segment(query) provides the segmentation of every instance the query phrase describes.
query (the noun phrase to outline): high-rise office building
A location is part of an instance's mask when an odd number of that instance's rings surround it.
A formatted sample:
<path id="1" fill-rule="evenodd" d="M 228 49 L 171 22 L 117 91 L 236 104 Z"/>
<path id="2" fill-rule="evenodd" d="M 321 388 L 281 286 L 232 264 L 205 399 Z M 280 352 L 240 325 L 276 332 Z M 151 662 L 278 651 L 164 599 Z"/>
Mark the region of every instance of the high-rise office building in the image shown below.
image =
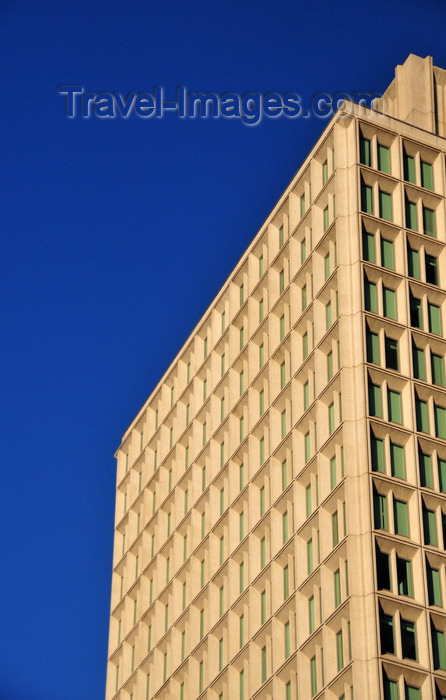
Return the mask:
<path id="1" fill-rule="evenodd" d="M 446 698 L 446 339 L 446 71 L 432 66 L 432 59 L 410 55 L 373 111 L 350 103 L 336 113 L 239 263 L 125 434 L 117 454 L 117 495 L 107 691 L 107 700 L 311 700 L 438 700 Z"/>

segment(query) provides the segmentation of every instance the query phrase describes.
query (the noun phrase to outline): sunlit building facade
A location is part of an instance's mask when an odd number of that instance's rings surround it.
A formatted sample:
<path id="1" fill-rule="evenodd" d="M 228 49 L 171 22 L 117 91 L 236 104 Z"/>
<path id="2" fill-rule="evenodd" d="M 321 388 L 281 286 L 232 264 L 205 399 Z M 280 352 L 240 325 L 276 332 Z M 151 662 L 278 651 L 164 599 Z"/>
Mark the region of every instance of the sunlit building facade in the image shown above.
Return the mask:
<path id="1" fill-rule="evenodd" d="M 106 700 L 313 700 L 446 700 L 446 378 L 445 374 L 446 284 L 446 71 L 433 67 L 431 58 L 410 57 L 396 71 L 396 77 L 374 111 L 348 103 L 336 113 L 239 263 L 125 434 L 117 453 L 117 495 Z"/>

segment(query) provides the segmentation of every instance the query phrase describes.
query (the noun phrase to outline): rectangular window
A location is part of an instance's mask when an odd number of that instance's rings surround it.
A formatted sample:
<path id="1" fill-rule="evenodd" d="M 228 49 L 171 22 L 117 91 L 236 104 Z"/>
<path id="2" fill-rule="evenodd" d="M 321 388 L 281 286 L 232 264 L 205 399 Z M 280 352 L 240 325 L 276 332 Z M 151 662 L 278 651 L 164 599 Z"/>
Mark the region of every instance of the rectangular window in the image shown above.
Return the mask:
<path id="1" fill-rule="evenodd" d="M 341 571 L 337 570 L 334 573 L 334 593 L 335 607 L 338 607 L 341 603 L 341 589 L 340 572 Z"/>
<path id="2" fill-rule="evenodd" d="M 401 394 L 388 388 L 388 417 L 389 421 L 397 423 L 402 424 L 402 409 Z"/>
<path id="3" fill-rule="evenodd" d="M 365 306 L 366 310 L 374 313 L 378 313 L 377 296 L 377 289 L 376 284 L 365 279 L 364 285 L 365 295 Z"/>
<path id="4" fill-rule="evenodd" d="M 241 443 L 244 439 L 244 417 L 242 416 L 239 421 L 239 440 Z"/>
<path id="5" fill-rule="evenodd" d="M 326 329 L 327 330 L 331 327 L 332 323 L 332 307 L 331 302 L 328 302 L 325 308 Z"/>
<path id="6" fill-rule="evenodd" d="M 371 167 L 371 144 L 370 140 L 365 138 L 361 136 L 360 139 L 360 163 L 367 166 Z"/>
<path id="7" fill-rule="evenodd" d="M 288 659 L 290 655 L 291 651 L 290 627 L 290 625 L 289 621 L 285 623 L 284 628 L 284 643 L 285 655 L 285 659 Z M 444 640 L 443 643 L 444 645 Z"/>
<path id="8" fill-rule="evenodd" d="M 423 233 L 428 236 L 432 237 L 436 237 L 436 230 L 435 211 L 423 206 Z"/>
<path id="9" fill-rule="evenodd" d="M 406 181 L 415 184 L 415 159 L 411 156 L 404 152 L 403 158 L 404 172 L 404 178 Z"/>
<path id="10" fill-rule="evenodd" d="M 309 622 L 309 630 L 310 634 L 314 631 L 315 627 L 315 615 L 314 596 L 310 596 L 312 597 L 308 600 Z"/>
<path id="11" fill-rule="evenodd" d="M 373 434 L 371 437 L 371 454 L 372 470 L 381 472 L 385 473 L 384 443 L 383 440 L 376 437 Z"/>
<path id="12" fill-rule="evenodd" d="M 244 372 L 243 369 L 240 373 L 239 378 L 239 387 L 240 397 L 244 392 Z"/>
<path id="13" fill-rule="evenodd" d="M 289 512 L 285 511 L 282 516 L 282 521 L 283 541 L 284 545 L 288 540 L 288 531 L 289 533 L 288 526 L 288 513 Z"/>
<path id="14" fill-rule="evenodd" d="M 267 616 L 266 595 L 266 592 L 265 590 L 261 592 L 261 623 L 262 625 L 266 622 Z"/>
<path id="15" fill-rule="evenodd" d="M 306 239 L 304 238 L 301 242 L 300 246 L 301 250 L 301 263 L 302 265 L 305 261 L 307 256 L 306 253 Z"/>
<path id="16" fill-rule="evenodd" d="M 419 251 L 408 247 L 408 272 L 409 276 L 417 279 L 421 279 L 420 270 L 420 258 Z"/>
<path id="17" fill-rule="evenodd" d="M 263 276 L 264 272 L 264 259 L 262 254 L 259 258 L 259 278 L 261 278 Z"/>
<path id="18" fill-rule="evenodd" d="M 411 326 L 413 327 L 423 329 L 423 323 L 422 304 L 421 299 L 416 298 L 411 295 L 410 298 L 410 318 Z"/>
<path id="19" fill-rule="evenodd" d="M 423 506 L 423 519 L 424 541 L 425 545 L 431 545 L 436 546 L 438 545 L 436 525 L 436 519 L 435 512 L 427 509 Z"/>
<path id="20" fill-rule="evenodd" d="M 285 459 L 282 463 L 281 467 L 282 477 L 282 490 L 286 490 L 288 483 L 288 475 L 287 462 Z"/>
<path id="21" fill-rule="evenodd" d="M 439 386 L 445 386 L 444 364 L 444 360 L 443 356 L 438 355 L 431 353 L 432 382 Z"/>
<path id="22" fill-rule="evenodd" d="M 369 411 L 370 415 L 382 418 L 382 407 L 381 386 L 369 383 Z"/>
<path id="23" fill-rule="evenodd" d="M 264 317 L 264 302 L 262 297 L 259 302 L 259 323 L 261 323 L 263 321 Z"/>
<path id="24" fill-rule="evenodd" d="M 394 249 L 393 242 L 383 238 L 381 238 L 381 265 L 389 269 L 394 269 Z"/>
<path id="25" fill-rule="evenodd" d="M 245 470 L 244 463 L 241 463 L 239 469 L 239 488 L 240 492 L 244 487 L 245 483 Z"/>
<path id="26" fill-rule="evenodd" d="M 333 376 L 333 353 L 330 351 L 327 355 L 327 381 L 330 381 Z"/>
<path id="27" fill-rule="evenodd" d="M 379 338 L 379 334 L 371 332 L 367 327 L 366 334 L 366 350 L 367 362 L 371 363 L 380 364 L 380 357 Z"/>
<path id="28" fill-rule="evenodd" d="M 446 460 L 437 457 L 438 466 L 439 480 L 440 489 L 443 493 L 446 492 Z"/>
<path id="29" fill-rule="evenodd" d="M 223 487 L 220 491 L 220 515 L 222 515 L 224 511 L 224 489 Z"/>
<path id="30" fill-rule="evenodd" d="M 263 485 L 260 489 L 259 493 L 260 501 L 260 516 L 263 516 L 265 512 L 265 488 Z"/>
<path id="31" fill-rule="evenodd" d="M 260 541 L 260 566 L 262 570 L 265 567 L 266 563 L 266 540 L 264 536 Z"/>
<path id="32" fill-rule="evenodd" d="M 419 449 L 418 455 L 420 478 L 420 484 L 424 487 L 433 488 L 432 461 L 431 456 L 423 453 Z"/>
<path id="33" fill-rule="evenodd" d="M 328 178 L 328 163 L 329 162 L 325 161 L 322 166 L 322 177 L 323 185 L 327 182 Z"/>
<path id="34" fill-rule="evenodd" d="M 285 436 L 287 432 L 287 427 L 286 410 L 283 410 L 281 414 L 281 438 L 283 439 Z"/>
<path id="35" fill-rule="evenodd" d="M 283 582 L 284 596 L 284 600 L 288 598 L 289 596 L 289 569 L 288 565 L 286 565 L 283 570 Z"/>
<path id="36" fill-rule="evenodd" d="M 399 478 L 406 479 L 405 466 L 404 447 L 391 442 L 390 444 L 390 448 L 391 466 L 392 476 Z"/>
<path id="37" fill-rule="evenodd" d="M 335 410 L 334 403 L 333 403 L 329 405 L 328 410 L 328 414 L 329 432 L 330 436 L 334 431 L 335 429 Z"/>
<path id="38" fill-rule="evenodd" d="M 376 550 L 377 584 L 379 590 L 391 590 L 390 565 L 390 558 L 387 553 L 383 552 L 377 547 Z"/>
<path id="39" fill-rule="evenodd" d="M 241 670 L 239 674 L 239 700 L 245 700 L 244 685 L 244 670 Z"/>
<path id="40" fill-rule="evenodd" d="M 284 243 L 284 228 L 282 224 L 279 229 L 279 248 L 283 247 Z"/>
<path id="41" fill-rule="evenodd" d="M 443 631 L 439 630 L 432 626 L 432 642 L 433 654 L 434 668 L 439 669 L 446 670 L 446 655 L 445 638 L 445 634 Z"/>
<path id="42" fill-rule="evenodd" d="M 264 462 L 265 460 L 265 440 L 263 436 L 260 440 L 259 444 L 260 460 L 260 464 L 261 466 Z"/>
<path id="43" fill-rule="evenodd" d="M 324 208 L 323 213 L 323 228 L 324 232 L 327 231 L 327 230 L 329 226 L 329 211 L 328 206 Z"/>
<path id="44" fill-rule="evenodd" d="M 401 633 L 401 637 L 402 653 L 403 658 L 409 658 L 415 660 L 417 659 L 416 642 L 416 638 L 415 623 L 411 621 L 400 618 Z"/>
<path id="45" fill-rule="evenodd" d="M 306 208 L 305 199 L 305 194 L 303 194 L 300 198 L 300 216 L 303 217 L 305 213 Z"/>
<path id="46" fill-rule="evenodd" d="M 203 661 L 200 661 L 199 666 L 199 692 L 200 694 L 203 690 L 204 676 L 204 665 Z"/>
<path id="47" fill-rule="evenodd" d="M 440 307 L 431 303 L 428 303 L 428 312 L 429 328 L 429 332 L 438 335 L 442 335 L 441 311 Z"/>
<path id="48" fill-rule="evenodd" d="M 311 456 L 311 441 L 310 434 L 309 432 L 305 434 L 304 439 L 305 462 L 308 462 Z"/>
<path id="49" fill-rule="evenodd" d="M 244 646 L 244 615 L 241 615 L 239 619 L 239 642 L 240 648 Z"/>
<path id="50" fill-rule="evenodd" d="M 380 189 L 379 192 L 379 212 L 380 218 L 384 219 L 388 221 L 393 221 L 392 202 L 392 194 L 385 192 Z"/>
<path id="51" fill-rule="evenodd" d="M 282 315 L 279 320 L 279 330 L 280 340 L 284 340 L 283 339 L 285 336 L 285 317 L 286 316 Z"/>
<path id="52" fill-rule="evenodd" d="M 331 490 L 333 490 L 337 484 L 337 472 L 336 457 L 332 457 L 330 460 L 330 486 Z"/>
<path id="53" fill-rule="evenodd" d="M 308 356 L 308 333 L 305 333 L 302 337 L 302 345 L 303 355 L 303 359 L 306 359 Z"/>
<path id="54" fill-rule="evenodd" d="M 396 293 L 394 290 L 384 287 L 383 288 L 383 304 L 384 316 L 392 319 L 397 320 L 396 297 Z"/>
<path id="55" fill-rule="evenodd" d="M 428 595 L 429 605 L 436 605 L 442 607 L 443 603 L 442 600 L 441 583 L 440 572 L 430 566 L 428 562 L 426 562 L 427 583 L 428 587 Z"/>
<path id="56" fill-rule="evenodd" d="M 386 367 L 397 371 L 399 370 L 398 353 L 398 341 L 385 335 L 385 349 Z"/>
<path id="57" fill-rule="evenodd" d="M 428 163 L 424 161 L 421 161 L 421 187 L 432 190 L 434 189 L 433 184 L 433 169 L 432 164 Z"/>
<path id="58" fill-rule="evenodd" d="M 378 143 L 378 169 L 383 172 L 390 174 L 390 149 L 387 147 Z"/>
<path id="59" fill-rule="evenodd" d="M 428 407 L 427 402 L 420 399 L 417 396 L 415 399 L 416 423 L 417 427 L 417 431 L 422 432 L 429 433 L 429 424 Z"/>
<path id="60" fill-rule="evenodd" d="M 284 290 L 285 284 L 284 270 L 282 269 L 279 274 L 279 293 L 282 294 Z"/>
<path id="61" fill-rule="evenodd" d="M 307 517 L 311 514 L 312 510 L 312 487 L 310 483 L 306 488 L 305 490 L 306 510 L 306 515 Z"/>
<path id="62" fill-rule="evenodd" d="M 332 546 L 335 547 L 339 542 L 339 531 L 338 514 L 336 510 L 332 515 Z"/>
<path id="63" fill-rule="evenodd" d="M 425 264 L 426 282 L 434 285 L 438 285 L 438 262 L 437 258 L 426 253 L 425 256 Z"/>
<path id="64" fill-rule="evenodd" d="M 220 403 L 220 420 L 223 421 L 225 417 L 225 399 L 226 398 L 222 397 Z"/>
<path id="65" fill-rule="evenodd" d="M 266 681 L 267 677 L 267 653 L 266 646 L 261 649 L 261 680 L 263 684 Z"/>
<path id="66" fill-rule="evenodd" d="M 326 281 L 329 278 L 330 274 L 330 256 L 328 253 L 324 258 L 324 275 Z"/>
<path id="67" fill-rule="evenodd" d="M 375 492 L 374 497 L 374 520 L 375 528 L 378 529 L 388 530 L 388 523 L 387 500 L 387 496 Z"/>
<path id="68" fill-rule="evenodd" d="M 441 406 L 434 404 L 435 435 L 443 439 L 446 439 L 446 409 Z"/>
<path id="69" fill-rule="evenodd" d="M 373 215 L 374 211 L 373 202 L 373 191 L 372 187 L 362 183 L 361 186 L 361 210 L 366 213 Z"/>
<path id="70" fill-rule="evenodd" d="M 313 570 L 313 542 L 311 538 L 307 543 L 307 573 L 310 574 Z"/>
<path id="71" fill-rule="evenodd" d="M 426 378 L 424 350 L 413 345 L 412 347 L 413 367 L 414 377 L 418 379 L 425 380 Z"/>
<path id="72" fill-rule="evenodd" d="M 280 366 L 280 387 L 281 389 L 284 388 L 286 381 L 286 366 L 284 361 Z"/>
<path id="73" fill-rule="evenodd" d="M 386 677 L 384 679 L 384 700 L 399 700 L 399 696 L 398 685 L 397 681 L 391 680 Z"/>
<path id="74" fill-rule="evenodd" d="M 241 562 L 239 566 L 239 593 L 242 593 L 244 589 L 244 562 Z"/>
<path id="75" fill-rule="evenodd" d="M 223 639 L 222 637 L 219 641 L 219 671 L 221 671 L 223 667 Z"/>
<path id="76" fill-rule="evenodd" d="M 336 634 L 336 641 L 337 663 L 337 669 L 338 671 L 342 669 L 344 665 L 343 652 L 343 639 L 342 630 Z"/>
<path id="77" fill-rule="evenodd" d="M 244 327 L 241 327 L 239 333 L 239 346 L 240 350 L 242 350 L 244 346 Z"/>
<path id="78" fill-rule="evenodd" d="M 373 234 L 367 232 L 367 231 L 363 230 L 363 238 L 362 236 L 363 244 L 363 256 L 364 260 L 374 263 L 376 262 L 375 251 L 375 239 Z"/>
<path id="79" fill-rule="evenodd" d="M 220 617 L 223 615 L 224 611 L 224 586 L 221 586 L 219 590 L 219 613 Z"/>
<path id="80" fill-rule="evenodd" d="M 307 289 L 306 285 L 304 285 L 301 290 L 301 303 L 302 311 L 304 311 L 306 309 L 307 305 Z"/>
<path id="81" fill-rule="evenodd" d="M 381 650 L 381 654 L 389 653 L 394 654 L 394 641 L 393 624 L 393 620 L 392 616 L 384 614 L 382 611 L 380 614 L 380 628 Z"/>
<path id="82" fill-rule="evenodd" d="M 244 512 L 242 511 L 239 515 L 239 536 L 240 542 L 244 537 L 244 530 L 245 532 L 244 524 Z"/>
<path id="83" fill-rule="evenodd" d="M 264 412 L 264 390 L 262 389 L 259 393 L 259 415 L 262 416 Z"/>
<path id="84" fill-rule="evenodd" d="M 310 661 L 310 668 L 311 690 L 311 694 L 313 698 L 317 693 L 317 674 L 316 657 L 312 657 Z"/>
<path id="85" fill-rule="evenodd" d="M 408 505 L 407 503 L 396 499 L 394 499 L 394 525 L 395 533 L 401 535 L 408 537 L 410 536 L 409 528 Z"/>
<path id="86" fill-rule="evenodd" d="M 240 306 L 242 306 L 244 302 L 244 285 L 243 282 L 240 286 L 239 297 Z"/>
<path id="87" fill-rule="evenodd" d="M 413 588 L 412 579 L 411 562 L 397 556 L 396 560 L 397 570 L 398 594 L 413 597 Z"/>
<path id="88" fill-rule="evenodd" d="M 412 202 L 406 198 L 405 203 L 405 210 L 406 228 L 410 229 L 414 231 L 418 231 L 417 212 L 417 206 L 415 202 Z"/>
<path id="89" fill-rule="evenodd" d="M 226 370 L 225 363 L 225 353 L 223 353 L 221 357 L 221 376 L 223 376 L 224 375 Z"/>

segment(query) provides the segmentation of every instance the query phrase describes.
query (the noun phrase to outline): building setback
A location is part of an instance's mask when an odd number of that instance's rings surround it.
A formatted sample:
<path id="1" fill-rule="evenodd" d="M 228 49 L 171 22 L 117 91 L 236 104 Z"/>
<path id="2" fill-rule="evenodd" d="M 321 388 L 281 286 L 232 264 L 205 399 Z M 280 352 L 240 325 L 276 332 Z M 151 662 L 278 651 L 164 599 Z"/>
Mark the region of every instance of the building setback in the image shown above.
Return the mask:
<path id="1" fill-rule="evenodd" d="M 432 59 L 410 55 L 374 111 L 348 103 L 337 112 L 227 281 L 123 437 L 117 453 L 117 496 L 106 700 L 311 700 L 441 700 L 446 698 L 446 373 L 446 238 L 445 215 L 446 171 L 446 71 L 432 66 Z"/>

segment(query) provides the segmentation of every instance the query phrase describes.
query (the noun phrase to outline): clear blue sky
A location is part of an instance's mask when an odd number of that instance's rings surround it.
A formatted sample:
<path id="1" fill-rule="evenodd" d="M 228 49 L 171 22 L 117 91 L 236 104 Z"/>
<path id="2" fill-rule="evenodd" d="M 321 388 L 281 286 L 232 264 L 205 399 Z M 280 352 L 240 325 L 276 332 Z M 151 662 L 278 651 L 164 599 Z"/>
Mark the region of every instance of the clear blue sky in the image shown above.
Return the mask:
<path id="1" fill-rule="evenodd" d="M 257 231 L 327 122 L 315 118 L 266 120 L 252 128 L 230 119 L 182 120 L 169 113 L 162 119 L 68 119 L 58 85 L 81 85 L 91 92 L 151 92 L 158 83 L 173 97 L 178 84 L 199 92 L 297 92 L 307 104 L 316 92 L 382 91 L 393 78 L 394 67 L 412 53 L 433 55 L 436 65 L 446 67 L 446 6 L 443 0 L 357 0 L 306 2 L 299 0 L 189 0 L 79 0 L 72 4 L 58 0 L 3 0 L 0 4 L 1 171 L 2 329 L 0 356 L 2 400 L 2 477 L 0 517 L 2 534 L 0 700 L 101 700 L 104 696 L 112 559 L 115 475 L 114 452 L 123 433 Z"/>

